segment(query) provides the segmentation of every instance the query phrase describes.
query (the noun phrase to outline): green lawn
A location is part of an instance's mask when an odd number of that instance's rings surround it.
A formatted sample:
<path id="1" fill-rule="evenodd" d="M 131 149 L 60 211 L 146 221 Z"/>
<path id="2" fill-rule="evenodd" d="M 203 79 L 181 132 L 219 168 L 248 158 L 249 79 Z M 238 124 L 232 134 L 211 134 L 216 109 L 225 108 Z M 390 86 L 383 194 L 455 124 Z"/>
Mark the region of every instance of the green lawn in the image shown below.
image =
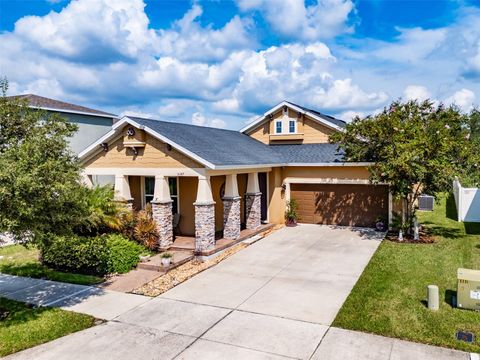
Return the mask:
<path id="1" fill-rule="evenodd" d="M 92 326 L 94 325 L 95 319 L 88 315 L 80 314 L 53 308 L 32 308 L 22 303 L 6 299 L 0 297 L 0 357 L 47 342 L 66 335 Z"/>
<path id="2" fill-rule="evenodd" d="M 456 272 L 459 267 L 480 269 L 480 224 L 465 224 L 455 221 L 455 207 L 452 197 L 439 199 L 434 212 L 419 212 L 419 220 L 436 235 L 437 241 L 433 244 L 403 244 L 387 241 L 382 243 L 362 275 L 334 321 L 334 326 L 367 332 L 419 342 L 474 352 L 480 352 L 480 312 L 456 309 L 450 305 L 452 296 L 456 295 Z M 426 287 L 429 283 L 439 285 L 441 302 L 439 311 L 433 312 L 426 308 Z M 472 331 L 476 334 L 475 344 L 466 344 L 455 339 L 455 333 L 458 329 Z"/>
<path id="3" fill-rule="evenodd" d="M 43 278 L 51 280 L 77 284 L 90 285 L 99 283 L 104 280 L 100 277 L 80 274 L 68 273 L 53 270 L 41 264 L 38 259 L 39 255 L 39 251 L 35 248 L 31 247 L 27 248 L 21 245 L 11 245 L 1 248 L 0 249 L 0 256 L 4 256 L 0 261 L 0 273 L 37 278 Z"/>

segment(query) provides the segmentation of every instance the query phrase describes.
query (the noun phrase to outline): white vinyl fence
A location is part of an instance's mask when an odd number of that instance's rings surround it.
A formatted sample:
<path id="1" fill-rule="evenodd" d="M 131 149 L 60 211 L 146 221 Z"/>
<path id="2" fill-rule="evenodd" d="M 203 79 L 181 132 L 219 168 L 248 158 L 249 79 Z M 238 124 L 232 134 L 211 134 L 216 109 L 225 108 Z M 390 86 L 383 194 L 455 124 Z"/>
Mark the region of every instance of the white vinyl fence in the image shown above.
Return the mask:
<path id="1" fill-rule="evenodd" d="M 458 221 L 473 222 L 480 222 L 480 188 L 463 188 L 457 178 L 453 183 L 453 190 L 458 216 Z"/>

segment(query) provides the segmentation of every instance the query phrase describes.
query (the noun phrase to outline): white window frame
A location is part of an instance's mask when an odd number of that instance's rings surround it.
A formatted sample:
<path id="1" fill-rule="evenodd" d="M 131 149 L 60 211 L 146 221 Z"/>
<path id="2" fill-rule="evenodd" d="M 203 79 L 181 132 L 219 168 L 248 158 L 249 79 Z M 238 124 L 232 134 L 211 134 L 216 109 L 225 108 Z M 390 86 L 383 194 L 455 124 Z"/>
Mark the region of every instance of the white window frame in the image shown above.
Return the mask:
<path id="1" fill-rule="evenodd" d="M 283 124 L 282 120 L 275 120 L 275 133 L 278 134 L 282 134 L 283 132 Z M 278 124 L 280 124 L 280 131 L 278 131 Z"/>
<path id="2" fill-rule="evenodd" d="M 293 119 L 289 119 L 291 120 L 288 120 L 288 132 L 289 134 L 293 134 L 297 133 L 297 121 Z M 290 126 L 293 121 L 293 132 L 291 131 Z"/>
<path id="3" fill-rule="evenodd" d="M 147 177 L 151 178 L 152 176 L 142 176 L 141 179 L 141 192 L 142 196 L 141 200 L 142 208 L 145 208 L 146 204 L 146 196 L 151 194 L 146 194 L 145 191 L 145 180 Z M 171 176 L 173 177 L 168 177 L 168 179 L 173 178 L 177 179 L 176 180 L 177 195 L 170 194 L 171 199 L 176 198 L 177 200 L 177 213 L 181 214 L 180 213 L 180 194 L 179 181 L 179 177 L 175 177 Z"/>

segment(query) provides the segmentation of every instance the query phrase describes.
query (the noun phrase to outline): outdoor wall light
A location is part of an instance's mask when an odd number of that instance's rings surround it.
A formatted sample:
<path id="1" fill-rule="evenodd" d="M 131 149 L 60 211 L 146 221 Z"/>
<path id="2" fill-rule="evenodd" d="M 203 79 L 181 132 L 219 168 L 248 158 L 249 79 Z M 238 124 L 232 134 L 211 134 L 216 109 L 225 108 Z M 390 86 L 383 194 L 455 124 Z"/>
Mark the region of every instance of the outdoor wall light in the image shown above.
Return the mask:
<path id="1" fill-rule="evenodd" d="M 102 148 L 104 152 L 108 152 L 109 147 L 108 143 L 101 143 L 100 145 Z"/>

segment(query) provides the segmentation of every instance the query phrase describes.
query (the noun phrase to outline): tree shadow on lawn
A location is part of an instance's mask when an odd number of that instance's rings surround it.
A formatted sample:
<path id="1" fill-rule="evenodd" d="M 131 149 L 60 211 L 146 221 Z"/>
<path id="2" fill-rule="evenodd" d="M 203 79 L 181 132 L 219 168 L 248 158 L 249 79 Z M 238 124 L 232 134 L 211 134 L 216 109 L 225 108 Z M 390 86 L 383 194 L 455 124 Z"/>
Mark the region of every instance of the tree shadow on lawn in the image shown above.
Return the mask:
<path id="1" fill-rule="evenodd" d="M 10 263 L 0 265 L 0 270 L 2 273 L 19 276 L 23 276 L 37 278 L 42 278 L 46 276 L 49 270 L 42 265 L 38 263 L 30 262 L 22 264 Z"/>
<path id="2" fill-rule="evenodd" d="M 430 226 L 435 223 L 433 223 L 429 221 L 426 221 L 421 224 L 425 225 L 429 225 L 426 230 L 432 235 L 436 236 L 440 236 L 449 239 L 454 239 L 458 238 L 463 235 L 463 233 L 460 229 L 456 228 L 449 227 L 443 226 Z"/>
<path id="3" fill-rule="evenodd" d="M 19 302 L 0 297 L 0 327 L 4 328 L 17 325 L 23 323 L 28 322 L 37 318 L 46 312 L 55 311 L 51 308 L 45 307 L 36 307 L 32 305 Z"/>

